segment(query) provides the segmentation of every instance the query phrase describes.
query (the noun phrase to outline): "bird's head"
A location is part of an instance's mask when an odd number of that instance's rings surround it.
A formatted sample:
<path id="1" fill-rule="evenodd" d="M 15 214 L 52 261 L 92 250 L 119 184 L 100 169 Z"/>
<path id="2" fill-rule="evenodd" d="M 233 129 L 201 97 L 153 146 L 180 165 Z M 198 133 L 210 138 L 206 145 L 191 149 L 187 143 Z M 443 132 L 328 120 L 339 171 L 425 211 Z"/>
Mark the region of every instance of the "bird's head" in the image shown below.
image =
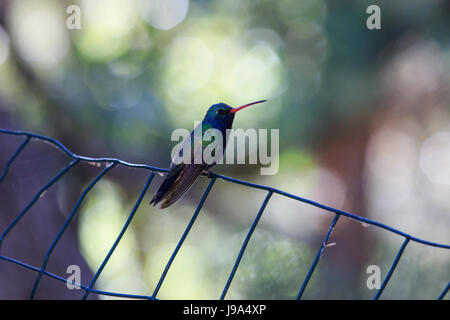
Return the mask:
<path id="1" fill-rule="evenodd" d="M 231 128 L 232 123 L 234 119 L 235 113 L 249 106 L 267 101 L 268 100 L 262 100 L 247 104 L 234 108 L 233 108 L 228 105 L 224 103 L 220 103 L 212 105 L 208 110 L 204 119 L 215 123 L 223 123 L 227 127 Z"/>

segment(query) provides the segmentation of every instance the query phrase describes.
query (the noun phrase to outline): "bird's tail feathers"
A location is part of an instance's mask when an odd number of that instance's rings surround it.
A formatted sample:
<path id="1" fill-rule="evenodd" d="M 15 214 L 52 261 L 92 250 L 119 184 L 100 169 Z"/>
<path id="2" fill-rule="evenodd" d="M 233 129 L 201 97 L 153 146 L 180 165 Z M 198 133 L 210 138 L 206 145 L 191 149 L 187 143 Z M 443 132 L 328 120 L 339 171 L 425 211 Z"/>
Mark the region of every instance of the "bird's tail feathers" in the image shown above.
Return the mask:
<path id="1" fill-rule="evenodd" d="M 169 172 L 166 178 L 162 183 L 157 192 L 150 202 L 154 206 L 156 206 L 167 194 L 173 184 L 177 178 L 180 172 L 184 165 L 183 164 L 179 164 L 179 165 Z"/>

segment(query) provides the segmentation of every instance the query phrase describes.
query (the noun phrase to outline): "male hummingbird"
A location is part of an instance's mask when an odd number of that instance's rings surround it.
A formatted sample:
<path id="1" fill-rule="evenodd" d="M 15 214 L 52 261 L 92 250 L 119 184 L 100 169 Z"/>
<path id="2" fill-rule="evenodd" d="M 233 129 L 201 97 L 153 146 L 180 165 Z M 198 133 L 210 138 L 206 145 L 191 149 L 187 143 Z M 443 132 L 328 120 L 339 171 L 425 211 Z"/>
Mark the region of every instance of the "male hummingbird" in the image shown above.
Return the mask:
<path id="1" fill-rule="evenodd" d="M 160 186 L 150 203 L 155 206 L 162 200 L 161 209 L 168 207 L 179 199 L 193 184 L 203 171 L 206 171 L 216 163 L 208 164 L 202 160 L 201 163 L 182 163 L 176 164 L 172 158 L 168 174 Z M 227 129 L 231 129 L 235 113 L 249 106 L 267 101 L 268 100 L 261 100 L 233 108 L 224 103 L 213 104 L 208 110 L 202 122 L 199 124 L 204 132 L 209 129 L 216 129 L 220 131 L 223 137 L 227 137 L 223 141 L 223 151 L 224 153 L 228 140 Z M 193 141 L 194 129 L 189 136 L 184 139 L 182 144 Z M 211 142 L 207 141 L 202 141 L 202 150 Z M 194 151 L 191 147 L 191 159 L 194 159 Z"/>

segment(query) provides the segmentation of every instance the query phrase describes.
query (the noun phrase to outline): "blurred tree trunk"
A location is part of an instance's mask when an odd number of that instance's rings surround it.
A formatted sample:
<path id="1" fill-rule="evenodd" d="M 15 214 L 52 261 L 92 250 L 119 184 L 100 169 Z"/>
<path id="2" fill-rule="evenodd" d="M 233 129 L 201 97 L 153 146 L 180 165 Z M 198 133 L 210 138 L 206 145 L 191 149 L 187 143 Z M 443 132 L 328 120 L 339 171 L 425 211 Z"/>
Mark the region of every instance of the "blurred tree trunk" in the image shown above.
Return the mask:
<path id="1" fill-rule="evenodd" d="M 0 254 L 9 257 L 19 260 L 36 267 L 41 268 L 45 254 L 67 218 L 70 212 L 63 212 L 62 208 L 71 208 L 77 199 L 80 186 L 72 183 L 70 192 L 62 196 L 60 190 L 61 182 L 57 182 L 45 193 L 7 235 L 1 247 Z M 13 163 L 6 177 L 0 184 L 0 232 L 4 232 L 7 227 L 32 199 L 38 190 L 48 182 L 53 173 L 59 171 L 62 167 L 59 159 L 55 160 L 51 159 L 42 164 L 40 160 L 32 161 L 30 159 L 48 159 L 49 157 L 44 154 L 30 142 Z M 90 281 L 92 274 L 80 252 L 77 229 L 77 219 L 75 218 L 61 238 L 50 258 L 47 270 L 64 278 L 71 275 L 66 273 L 68 265 L 76 265 L 80 267 L 81 273 L 81 281 L 84 285 Z M 28 299 L 38 273 L 10 262 L 0 260 L 0 299 Z M 84 290 L 69 290 L 65 283 L 48 277 L 44 275 L 35 295 L 35 299 L 80 299 Z M 2 172 L 8 160 L 23 140 L 23 138 L 1 135 L 0 140 L 1 149 L 0 156 L 0 172 Z M 0 127 L 8 128 L 7 115 L 0 112 Z M 62 204 L 58 196 L 67 201 L 66 205 Z M 96 298 L 92 294 L 90 298 Z"/>
<path id="2" fill-rule="evenodd" d="M 61 212 L 62 205 L 54 186 L 37 201 L 35 205 L 6 237 L 0 250 L 0 254 L 9 257 L 19 260 L 36 267 L 40 268 L 46 253 L 70 212 Z M 45 165 L 31 159 L 45 159 L 47 155 L 38 150 L 31 149 L 32 158 L 24 159 L 21 153 L 11 167 L 5 180 L 0 183 L 0 232 L 3 233 L 6 228 L 32 199 L 37 191 L 49 181 L 42 178 L 44 172 L 52 167 L 56 172 L 61 169 L 61 161 L 53 160 L 45 161 Z M 68 265 L 78 265 L 81 270 L 81 282 L 86 285 L 93 275 L 80 252 L 77 230 L 76 217 L 69 226 L 50 258 L 47 270 L 64 278 L 71 275 L 66 273 Z M 0 259 L 0 299 L 25 299 L 29 298 L 37 273 L 33 271 L 12 263 Z M 65 283 L 48 277 L 44 275 L 36 292 L 35 299 L 80 299 L 85 290 L 69 290 Z M 2 172 L 8 160 L 22 141 L 21 138 L 2 135 L 0 142 L 0 172 Z M 16 56 L 13 43 L 11 43 L 9 59 L 14 61 L 18 70 L 26 84 L 32 90 L 41 87 L 31 71 L 19 60 L 15 60 Z M 65 196 L 69 209 L 71 204 L 75 203 L 81 184 L 74 186 Z M 54 113 L 49 112 L 56 120 L 51 122 L 59 126 L 58 130 L 64 127 L 60 117 L 63 110 L 53 107 Z M 0 1 L 0 24 L 5 27 L 5 16 L 9 1 Z M 0 127 L 7 128 L 12 127 L 7 119 L 9 115 L 4 111 L 0 111 Z M 8 110 L 13 108 L 4 108 L 5 102 L 0 98 L 0 110 Z M 97 295 L 91 294 L 89 299 L 95 299 Z M 68 131 L 66 127 L 62 132 Z M 29 150 L 31 142 L 27 147 Z"/>
<path id="3" fill-rule="evenodd" d="M 360 118 L 357 122 L 350 124 L 333 123 L 328 127 L 327 134 L 323 136 L 317 150 L 320 164 L 332 170 L 346 183 L 346 197 L 343 210 L 362 216 L 366 216 L 366 207 L 364 183 L 364 176 L 365 154 L 369 136 L 368 121 Z M 327 271 L 330 278 L 326 283 L 333 283 L 332 287 L 326 289 L 328 296 L 322 298 L 360 298 L 361 279 L 365 272 L 365 263 L 368 256 L 367 232 L 359 223 L 344 217 L 340 217 L 329 242 L 336 242 L 336 246 L 331 247 L 324 257 L 328 261 L 323 263 L 328 266 Z M 324 222 L 324 227 L 328 228 L 330 222 L 328 218 Z M 349 296 L 343 296 L 343 287 L 345 293 Z"/>

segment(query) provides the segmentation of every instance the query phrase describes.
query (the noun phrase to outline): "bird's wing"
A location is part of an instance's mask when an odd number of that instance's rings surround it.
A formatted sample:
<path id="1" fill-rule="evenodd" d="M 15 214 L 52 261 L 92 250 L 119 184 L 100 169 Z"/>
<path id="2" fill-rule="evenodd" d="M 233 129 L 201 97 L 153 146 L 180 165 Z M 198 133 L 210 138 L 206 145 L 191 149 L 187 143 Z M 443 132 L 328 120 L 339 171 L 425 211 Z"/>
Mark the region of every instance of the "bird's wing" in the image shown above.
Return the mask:
<path id="1" fill-rule="evenodd" d="M 188 191 L 201 173 L 212 166 L 204 163 L 198 164 L 192 162 L 188 164 L 183 163 L 177 164 L 183 157 L 183 152 L 191 152 L 190 157 L 190 161 L 195 161 L 196 158 L 193 152 L 200 152 L 200 156 L 203 156 L 202 152 L 205 146 L 213 142 L 209 141 L 205 141 L 201 139 L 197 141 L 194 138 L 194 130 L 182 143 L 180 152 L 172 160 L 168 174 L 150 203 L 156 205 L 162 200 L 161 209 L 168 207 L 180 198 L 184 193 Z M 202 122 L 197 126 L 203 126 L 202 130 L 210 128 Z"/>
<path id="2" fill-rule="evenodd" d="M 150 203 L 151 204 L 155 205 L 159 203 L 166 195 L 178 177 L 185 165 L 181 163 L 182 164 L 176 165 L 171 165 L 170 169 L 165 178 L 152 199 Z"/>
<path id="3" fill-rule="evenodd" d="M 184 193 L 188 191 L 193 184 L 200 175 L 208 166 L 205 164 L 190 164 L 184 166 L 179 173 L 173 183 L 162 198 L 163 202 L 161 205 L 161 210 L 169 206 L 179 199 Z"/>

